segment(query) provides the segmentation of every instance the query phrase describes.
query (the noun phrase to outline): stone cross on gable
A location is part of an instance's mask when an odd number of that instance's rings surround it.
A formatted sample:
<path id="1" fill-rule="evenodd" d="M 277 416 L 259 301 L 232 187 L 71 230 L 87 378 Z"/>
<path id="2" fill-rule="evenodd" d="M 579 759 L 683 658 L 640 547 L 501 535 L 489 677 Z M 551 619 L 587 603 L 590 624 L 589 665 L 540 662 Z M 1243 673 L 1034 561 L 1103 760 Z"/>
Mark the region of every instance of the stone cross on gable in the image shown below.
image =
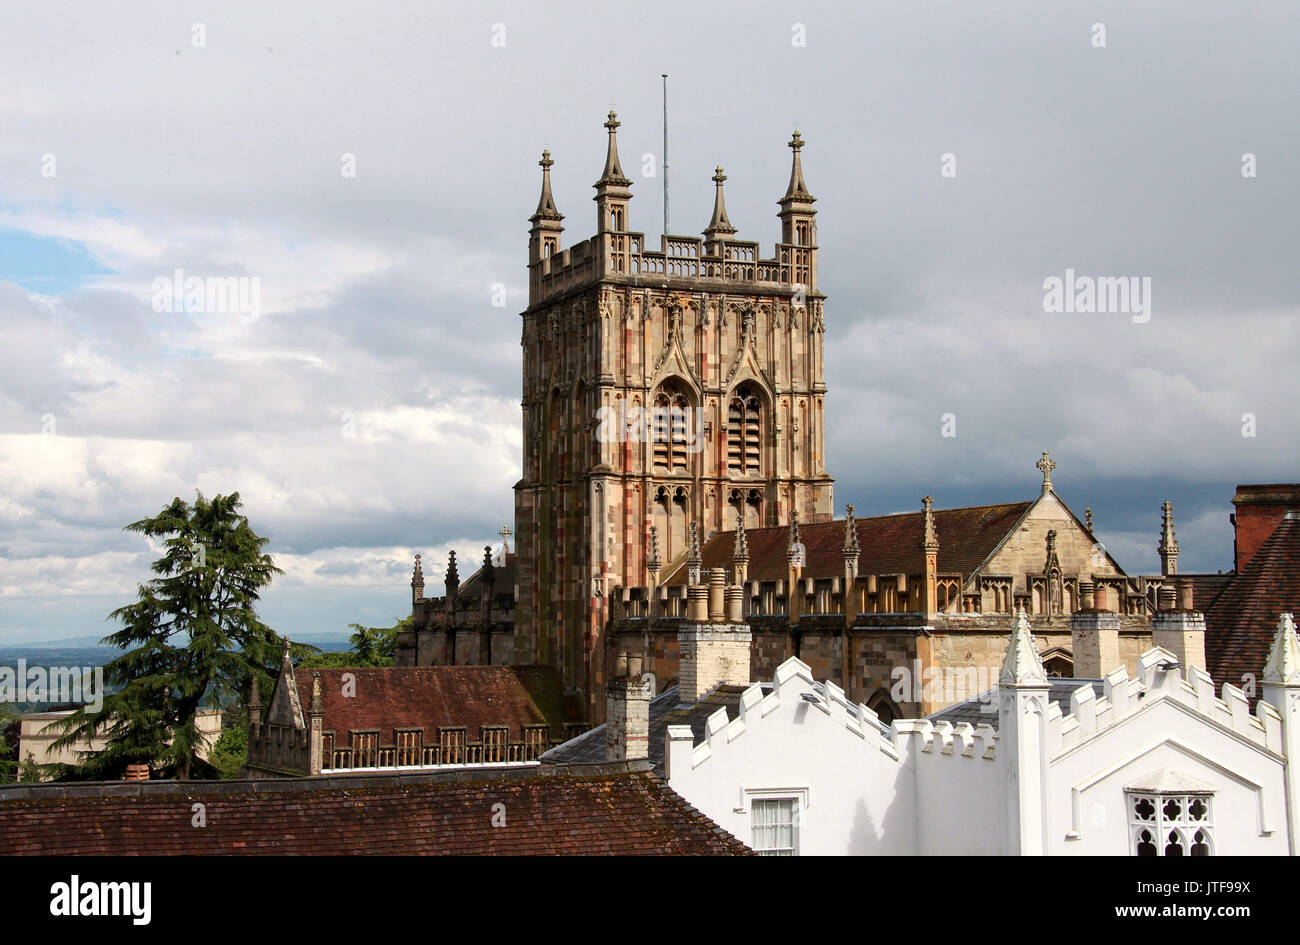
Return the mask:
<path id="1" fill-rule="evenodd" d="M 1052 485 L 1050 476 L 1056 465 L 1052 460 L 1048 452 L 1044 451 L 1039 461 L 1035 464 L 1037 468 L 1041 470 L 1044 478 L 1043 487 L 1044 492 L 1051 491 Z"/>
<path id="2" fill-rule="evenodd" d="M 505 526 L 497 533 L 503 538 L 503 544 L 502 555 L 503 557 L 509 553 L 508 540 L 513 533 L 509 526 Z"/>

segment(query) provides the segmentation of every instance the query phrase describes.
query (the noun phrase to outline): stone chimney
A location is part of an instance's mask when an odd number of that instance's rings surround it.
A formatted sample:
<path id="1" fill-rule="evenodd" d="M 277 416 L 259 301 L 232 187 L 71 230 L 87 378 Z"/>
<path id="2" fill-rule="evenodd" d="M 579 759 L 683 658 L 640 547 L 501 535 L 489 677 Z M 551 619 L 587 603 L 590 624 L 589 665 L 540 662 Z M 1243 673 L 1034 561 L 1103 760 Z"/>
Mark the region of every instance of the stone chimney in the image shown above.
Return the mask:
<path id="1" fill-rule="evenodd" d="M 710 585 L 689 585 L 689 620 L 678 629 L 679 659 L 679 698 L 683 703 L 694 704 L 719 685 L 749 685 L 752 637 L 749 626 L 740 618 L 745 590 L 739 586 L 725 587 L 723 569 L 714 569 L 710 574 Z"/>
<path id="2" fill-rule="evenodd" d="M 1099 679 L 1122 664 L 1119 651 L 1120 616 L 1107 608 L 1107 589 L 1103 586 L 1094 586 L 1086 581 L 1081 587 L 1081 596 L 1086 603 L 1091 597 L 1092 605 L 1073 613 L 1070 619 L 1074 672 L 1076 678 Z"/>
<path id="3" fill-rule="evenodd" d="M 1205 642 L 1205 620 L 1203 614 L 1195 609 L 1193 583 L 1189 580 L 1180 580 L 1177 589 L 1177 606 L 1165 606 L 1166 599 L 1172 605 L 1173 588 L 1161 587 L 1161 608 L 1152 616 L 1152 642 L 1154 646 L 1162 647 L 1175 655 L 1180 665 L 1183 679 L 1188 678 L 1188 668 L 1193 666 L 1206 671 Z"/>
<path id="4" fill-rule="evenodd" d="M 607 684 L 606 723 L 606 760 L 611 762 L 647 759 L 649 752 L 649 722 L 650 682 L 642 676 L 642 655 L 620 652 L 615 659 L 612 677 Z"/>

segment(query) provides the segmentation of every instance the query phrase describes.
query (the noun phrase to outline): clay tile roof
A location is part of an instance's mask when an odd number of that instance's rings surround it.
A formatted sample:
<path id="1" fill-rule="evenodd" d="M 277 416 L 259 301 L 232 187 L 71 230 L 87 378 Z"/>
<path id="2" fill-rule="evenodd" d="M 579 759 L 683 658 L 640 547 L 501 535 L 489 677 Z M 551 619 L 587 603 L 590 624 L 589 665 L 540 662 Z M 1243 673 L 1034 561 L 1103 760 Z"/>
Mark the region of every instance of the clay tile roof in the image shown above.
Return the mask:
<path id="1" fill-rule="evenodd" d="M 578 718 L 576 705 L 563 697 L 562 684 L 555 668 L 535 666 L 440 666 L 432 667 L 336 668 L 297 671 L 297 681 L 304 704 L 310 700 L 313 673 L 320 673 L 324 731 L 338 732 L 379 730 L 386 740 L 393 738 L 395 729 L 423 728 L 431 737 L 440 726 L 467 726 L 470 739 L 478 737 L 481 726 L 508 725 L 511 739 L 522 739 L 522 725 L 547 723 L 555 728 Z M 355 689 L 345 690 L 343 674 L 353 674 Z"/>
<path id="2" fill-rule="evenodd" d="M 1242 686 L 1243 674 L 1252 674 L 1257 681 L 1261 676 L 1280 612 L 1300 613 L 1300 518 L 1288 517 L 1281 521 L 1248 564 L 1217 597 L 1205 612 L 1207 668 L 1216 682 Z"/>
<path id="3" fill-rule="evenodd" d="M 642 765 L 568 771 L 541 768 L 480 770 L 470 773 L 371 777 L 347 780 L 323 778 L 281 781 L 163 782 L 33 786 L 18 790 L 0 788 L 0 853 L 35 855 L 184 855 L 260 854 L 281 855 L 532 855 L 605 854 L 746 855 L 748 848 L 682 799 Z M 207 828 L 191 828 L 192 804 L 205 804 Z M 492 824 L 497 811 L 506 819 L 503 827 Z"/>
<path id="4" fill-rule="evenodd" d="M 1032 501 L 933 511 L 940 545 L 938 561 L 939 572 L 970 575 L 987 559 L 1030 507 Z M 921 546 L 923 512 L 918 512 L 857 519 L 860 575 L 905 573 L 916 574 L 925 570 Z M 828 578 L 843 575 L 844 520 L 800 524 L 800 538 L 807 552 L 803 576 L 807 578 Z M 788 526 L 746 529 L 749 554 L 748 579 L 766 581 L 784 580 L 787 575 Z M 735 532 L 717 532 L 704 546 L 703 557 L 705 568 L 731 568 Z M 664 583 L 681 584 L 686 582 L 685 566 L 679 568 Z"/>

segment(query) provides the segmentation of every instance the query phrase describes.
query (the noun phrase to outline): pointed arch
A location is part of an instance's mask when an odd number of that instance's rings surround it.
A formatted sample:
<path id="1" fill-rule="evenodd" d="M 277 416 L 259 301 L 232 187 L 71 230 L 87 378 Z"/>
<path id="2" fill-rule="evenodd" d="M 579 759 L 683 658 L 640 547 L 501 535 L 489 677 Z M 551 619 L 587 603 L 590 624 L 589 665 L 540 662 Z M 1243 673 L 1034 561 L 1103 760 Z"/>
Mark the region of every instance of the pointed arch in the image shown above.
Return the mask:
<path id="1" fill-rule="evenodd" d="M 727 473 L 731 476 L 761 477 L 764 470 L 764 436 L 770 420 L 769 398 L 761 385 L 752 380 L 746 380 L 735 386 L 728 395 L 726 402 L 726 424 L 725 429 Z"/>

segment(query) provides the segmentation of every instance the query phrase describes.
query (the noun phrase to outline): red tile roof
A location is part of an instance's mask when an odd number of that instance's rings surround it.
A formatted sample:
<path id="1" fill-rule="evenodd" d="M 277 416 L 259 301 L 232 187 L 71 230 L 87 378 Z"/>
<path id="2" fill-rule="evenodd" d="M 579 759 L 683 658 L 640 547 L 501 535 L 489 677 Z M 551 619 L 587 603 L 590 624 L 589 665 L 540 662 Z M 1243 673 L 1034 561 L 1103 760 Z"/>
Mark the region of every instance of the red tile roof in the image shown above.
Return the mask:
<path id="1" fill-rule="evenodd" d="M 355 730 L 379 730 L 385 743 L 392 740 L 395 729 L 424 728 L 431 737 L 440 726 L 467 726 L 469 739 L 477 738 L 481 725 L 509 725 L 511 740 L 523 739 L 522 725 L 546 723 L 557 729 L 565 722 L 579 720 L 577 705 L 563 697 L 561 681 L 555 668 L 535 666 L 442 666 L 434 667 L 335 668 L 295 671 L 303 706 L 310 705 L 313 674 L 320 673 L 324 730 L 343 734 Z M 354 696 L 345 695 L 344 674 L 354 675 Z"/>
<path id="2" fill-rule="evenodd" d="M 0 789 L 0 853 L 34 855 L 197 855 L 246 854 L 301 855 L 529 855 L 606 854 L 745 855 L 749 849 L 686 802 L 641 764 L 572 770 L 539 768 L 342 779 L 321 778 L 281 781 L 113 783 Z M 195 803 L 205 804 L 206 827 L 192 827 Z"/>
<path id="3" fill-rule="evenodd" d="M 1217 597 L 1205 612 L 1207 668 L 1218 684 L 1229 683 L 1241 687 L 1244 674 L 1252 674 L 1258 685 L 1280 614 L 1284 612 L 1300 613 L 1300 518 L 1288 517 L 1281 521 L 1259 548 L 1250 562 Z"/>
<path id="4" fill-rule="evenodd" d="M 1015 526 L 1033 502 L 1020 502 L 934 511 L 940 546 L 938 565 L 940 573 L 959 573 L 968 577 L 983 563 Z M 860 575 L 905 573 L 914 574 L 924 571 L 922 546 L 923 512 L 857 519 Z M 807 551 L 803 576 L 807 578 L 828 578 L 843 575 L 844 519 L 827 522 L 800 524 L 800 539 Z M 790 528 L 783 526 L 746 530 L 749 553 L 748 579 L 770 581 L 786 579 Z M 731 568 L 735 532 L 720 532 L 705 544 L 702 552 L 705 568 Z M 683 565 L 664 583 L 685 584 L 686 569 Z"/>

